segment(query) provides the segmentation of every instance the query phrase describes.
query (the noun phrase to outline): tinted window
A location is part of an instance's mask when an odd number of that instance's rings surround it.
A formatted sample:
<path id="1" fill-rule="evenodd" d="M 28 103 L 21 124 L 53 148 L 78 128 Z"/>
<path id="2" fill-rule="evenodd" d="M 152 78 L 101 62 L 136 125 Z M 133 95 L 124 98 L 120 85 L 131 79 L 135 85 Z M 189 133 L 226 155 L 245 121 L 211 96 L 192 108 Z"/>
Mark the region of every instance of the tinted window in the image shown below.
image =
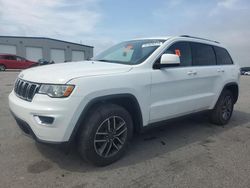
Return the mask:
<path id="1" fill-rule="evenodd" d="M 16 60 L 16 57 L 14 56 L 5 56 L 5 59 L 10 60 Z"/>
<path id="2" fill-rule="evenodd" d="M 16 56 L 16 60 L 19 61 L 24 61 L 24 59 L 22 57 Z"/>
<path id="3" fill-rule="evenodd" d="M 193 65 L 196 66 L 214 65 L 216 65 L 216 59 L 214 51 L 212 46 L 204 44 L 196 43 L 191 43 L 192 54 L 193 58 Z"/>
<path id="4" fill-rule="evenodd" d="M 0 56 L 0 59 L 4 59 L 7 60 L 8 58 L 9 57 L 5 55 L 1 55 L 3 56 Z"/>
<path id="5" fill-rule="evenodd" d="M 191 66 L 192 62 L 191 51 L 190 46 L 188 42 L 178 42 L 174 44 L 170 47 L 169 48 L 165 53 L 169 54 L 169 53 L 178 55 L 180 58 L 180 63 L 181 61 L 180 65 L 183 66 Z"/>
<path id="6" fill-rule="evenodd" d="M 232 60 L 229 54 L 226 49 L 219 47 L 214 47 L 216 55 L 217 60 L 217 64 L 222 65 L 233 64 Z"/>

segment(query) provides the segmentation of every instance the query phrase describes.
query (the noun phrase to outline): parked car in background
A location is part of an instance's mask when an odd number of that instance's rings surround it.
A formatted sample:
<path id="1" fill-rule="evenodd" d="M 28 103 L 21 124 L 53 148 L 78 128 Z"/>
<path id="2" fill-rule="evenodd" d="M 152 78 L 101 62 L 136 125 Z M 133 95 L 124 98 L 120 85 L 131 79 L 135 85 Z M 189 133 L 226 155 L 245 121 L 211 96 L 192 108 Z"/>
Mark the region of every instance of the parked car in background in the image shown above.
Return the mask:
<path id="1" fill-rule="evenodd" d="M 53 64 L 56 62 L 52 61 L 48 61 L 44 59 L 39 59 L 38 61 L 39 65 L 46 65 Z"/>
<path id="2" fill-rule="evenodd" d="M 243 74 L 245 75 L 250 75 L 250 71 L 248 71 Z"/>
<path id="3" fill-rule="evenodd" d="M 30 61 L 26 59 L 25 58 L 10 54 L 0 54 L 0 71 L 5 71 L 5 69 L 24 69 L 36 66 L 39 64 L 36 62 Z"/>
<path id="4" fill-rule="evenodd" d="M 240 69 L 241 75 L 250 75 L 250 67 L 241 67 Z"/>

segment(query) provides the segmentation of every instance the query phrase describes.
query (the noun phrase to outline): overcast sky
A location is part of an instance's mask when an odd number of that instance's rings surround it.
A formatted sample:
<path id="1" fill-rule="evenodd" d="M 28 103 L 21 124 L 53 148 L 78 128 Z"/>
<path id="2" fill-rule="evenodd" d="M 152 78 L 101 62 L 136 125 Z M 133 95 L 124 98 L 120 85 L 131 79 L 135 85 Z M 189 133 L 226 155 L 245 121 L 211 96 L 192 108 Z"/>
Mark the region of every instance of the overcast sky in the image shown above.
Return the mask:
<path id="1" fill-rule="evenodd" d="M 244 0 L 153 0 L 133 0 L 128 1 L 110 0 L 0 0 L 0 35 L 31 36 L 48 37 L 91 45 L 95 46 L 95 53 L 100 51 L 120 41 L 138 37 L 164 36 L 185 34 L 207 38 L 219 41 L 228 47 L 232 54 L 235 61 L 237 61 L 243 66 L 247 65 L 250 66 L 250 58 L 248 55 L 250 52 L 250 0 Z"/>

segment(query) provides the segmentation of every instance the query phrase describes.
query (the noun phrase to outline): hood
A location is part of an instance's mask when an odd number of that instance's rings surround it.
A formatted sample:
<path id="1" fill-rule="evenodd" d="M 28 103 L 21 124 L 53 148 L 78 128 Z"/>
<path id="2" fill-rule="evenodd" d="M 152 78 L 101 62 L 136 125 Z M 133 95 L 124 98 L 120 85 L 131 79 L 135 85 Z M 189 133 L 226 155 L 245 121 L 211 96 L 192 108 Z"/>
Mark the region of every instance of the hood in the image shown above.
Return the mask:
<path id="1" fill-rule="evenodd" d="M 132 69 L 132 65 L 127 65 L 112 63 L 93 61 L 82 61 L 80 62 L 72 62 L 47 65 L 31 68 L 23 71 L 19 74 L 19 78 L 29 81 L 34 82 L 41 83 L 45 83 L 64 84 L 70 80 L 76 78 L 83 77 L 96 76 L 110 74 L 114 74 L 126 72 L 130 71 Z"/>

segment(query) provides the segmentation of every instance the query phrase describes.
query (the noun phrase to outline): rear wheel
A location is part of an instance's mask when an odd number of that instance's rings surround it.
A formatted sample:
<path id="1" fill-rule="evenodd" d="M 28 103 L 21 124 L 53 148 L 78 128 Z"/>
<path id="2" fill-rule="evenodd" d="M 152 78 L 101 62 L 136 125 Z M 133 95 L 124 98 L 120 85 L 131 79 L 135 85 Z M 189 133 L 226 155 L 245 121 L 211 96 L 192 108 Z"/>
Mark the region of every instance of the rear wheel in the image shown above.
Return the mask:
<path id="1" fill-rule="evenodd" d="M 133 130 L 133 125 L 132 120 L 130 115 L 123 107 L 113 104 L 106 104 L 97 107 L 93 109 L 89 114 L 89 116 L 86 120 L 83 125 L 80 133 L 78 137 L 78 149 L 82 157 L 86 160 L 99 166 L 104 166 L 112 163 L 121 158 L 124 154 L 127 148 L 129 140 L 131 139 Z"/>
<path id="2" fill-rule="evenodd" d="M 6 67 L 4 65 L 0 65 L 0 71 L 5 71 Z"/>
<path id="3" fill-rule="evenodd" d="M 214 123 L 218 125 L 224 125 L 228 123 L 232 115 L 234 106 L 234 101 L 232 93 L 228 90 L 224 90 L 219 98 L 215 107 L 212 111 L 211 114 L 211 119 L 212 123 Z"/>

